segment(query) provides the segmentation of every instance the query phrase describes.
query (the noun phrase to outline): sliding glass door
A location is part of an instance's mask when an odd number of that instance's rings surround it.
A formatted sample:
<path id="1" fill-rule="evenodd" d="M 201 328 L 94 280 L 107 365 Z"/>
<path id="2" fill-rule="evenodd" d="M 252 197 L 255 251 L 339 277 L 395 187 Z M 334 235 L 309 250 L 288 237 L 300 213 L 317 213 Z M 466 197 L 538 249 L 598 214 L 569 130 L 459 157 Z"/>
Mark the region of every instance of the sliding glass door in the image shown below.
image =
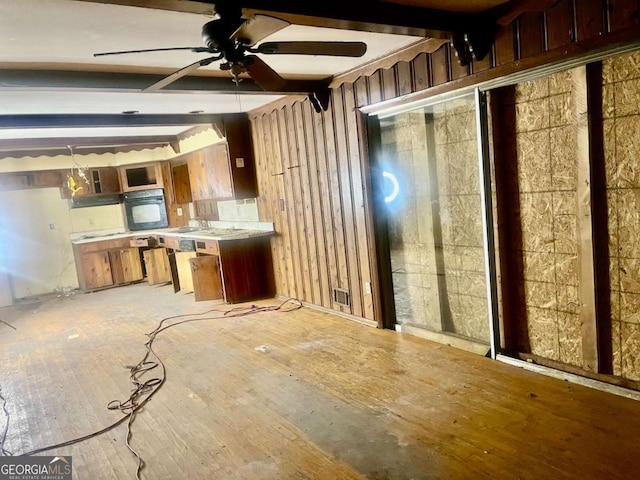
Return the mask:
<path id="1" fill-rule="evenodd" d="M 472 94 L 464 97 L 380 119 L 381 157 L 378 161 L 384 200 L 383 214 L 387 220 L 396 323 L 406 330 L 414 329 L 460 337 L 487 345 L 490 341 L 490 327 L 487 290 L 481 185 L 481 171 L 479 164 L 476 100 Z"/>

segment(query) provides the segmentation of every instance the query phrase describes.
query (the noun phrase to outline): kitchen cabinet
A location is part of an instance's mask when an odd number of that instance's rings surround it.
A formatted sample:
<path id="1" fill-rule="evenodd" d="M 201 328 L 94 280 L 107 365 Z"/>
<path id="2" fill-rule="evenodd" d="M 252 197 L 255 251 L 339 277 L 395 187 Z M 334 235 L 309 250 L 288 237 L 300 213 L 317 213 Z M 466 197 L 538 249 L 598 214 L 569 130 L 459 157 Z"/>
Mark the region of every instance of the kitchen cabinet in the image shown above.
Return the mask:
<path id="1" fill-rule="evenodd" d="M 154 248 L 143 252 L 143 256 L 147 274 L 147 278 L 149 285 L 155 285 L 169 283 L 172 281 L 171 271 L 166 248 Z"/>
<path id="2" fill-rule="evenodd" d="M 212 255 L 196 256 L 190 259 L 190 265 L 193 289 L 195 301 L 216 300 L 225 298 L 224 296 L 220 266 L 219 257 Z"/>
<path id="3" fill-rule="evenodd" d="M 189 175 L 189 169 L 188 164 L 172 166 L 172 173 L 174 193 L 174 203 L 181 204 L 191 203 L 193 200 Z"/>
<path id="4" fill-rule="evenodd" d="M 179 291 L 189 293 L 194 291 L 194 286 L 190 260 L 196 257 L 196 252 L 175 252 L 175 257 L 178 280 L 179 280 Z"/>
<path id="5" fill-rule="evenodd" d="M 152 163 L 128 165 L 119 167 L 118 170 L 122 191 L 126 192 L 156 188 L 164 188 L 162 171 L 160 162 L 152 162 Z"/>
<path id="6" fill-rule="evenodd" d="M 187 160 L 191 198 L 195 202 L 210 200 L 221 200 L 255 198 L 258 194 L 250 131 L 250 124 L 246 114 L 229 114 L 224 116 L 224 131 L 225 141 L 199 150 L 186 156 Z"/>
<path id="7" fill-rule="evenodd" d="M 73 250 L 80 289 L 86 292 L 114 286 L 122 285 L 142 280 L 143 276 L 138 247 L 130 247 L 128 238 L 106 240 L 73 244 Z"/>
<path id="8" fill-rule="evenodd" d="M 188 168 L 192 197 L 193 201 L 212 199 L 229 199 L 233 198 L 233 193 L 227 148 L 226 144 L 221 143 L 200 150 L 192 153 L 188 158 Z"/>
<path id="9" fill-rule="evenodd" d="M 75 170 L 71 171 L 69 176 L 74 180 L 77 190 L 75 194 L 77 196 L 120 193 L 121 191 L 119 178 L 117 169 L 114 167 L 104 167 L 100 168 L 94 168 L 88 169 L 84 172 L 85 179 Z"/>
<path id="10" fill-rule="evenodd" d="M 65 170 L 42 170 L 44 171 L 20 172 L 16 172 L 0 173 L 0 191 L 18 190 L 34 188 L 61 187 L 65 184 L 66 180 Z"/>

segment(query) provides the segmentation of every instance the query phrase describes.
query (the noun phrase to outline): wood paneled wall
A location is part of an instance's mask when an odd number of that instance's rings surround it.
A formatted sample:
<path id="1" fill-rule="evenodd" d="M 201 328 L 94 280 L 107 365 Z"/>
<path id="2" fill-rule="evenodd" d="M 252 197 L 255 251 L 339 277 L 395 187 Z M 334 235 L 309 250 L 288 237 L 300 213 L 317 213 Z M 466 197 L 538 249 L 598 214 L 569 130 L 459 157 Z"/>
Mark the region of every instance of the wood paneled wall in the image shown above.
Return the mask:
<path id="1" fill-rule="evenodd" d="M 404 61 L 333 89 L 328 112 L 316 114 L 307 99 L 282 102 L 251 112 L 252 131 L 259 187 L 259 205 L 261 218 L 274 221 L 278 235 L 272 242 L 277 291 L 279 295 L 295 296 L 306 302 L 372 320 L 376 319 L 375 303 L 367 290 L 367 283 L 372 282 L 375 255 L 370 247 L 375 242 L 370 236 L 368 190 L 368 160 L 364 121 L 357 108 L 429 88 L 434 94 L 471 85 L 493 78 L 583 54 L 588 51 L 640 39 L 639 18 L 640 6 L 638 0 L 561 0 L 545 12 L 525 14 L 499 31 L 491 55 L 464 67 L 459 65 L 452 49 L 448 44 L 431 54 L 421 53 L 408 63 Z M 340 307 L 333 302 L 331 288 L 349 289 L 351 296 L 351 307 Z"/>
<path id="2" fill-rule="evenodd" d="M 361 132 L 362 120 L 355 107 L 356 98 L 353 86 L 346 85 L 333 91 L 329 110 L 322 114 L 315 114 L 309 101 L 298 102 L 291 106 L 254 119 L 252 128 L 260 195 L 258 201 L 261 218 L 273 220 L 278 235 L 272 243 L 278 294 L 296 297 L 306 302 L 372 320 L 374 316 L 372 297 L 367 292 L 366 282 L 371 282 L 371 258 L 368 243 L 362 169 L 367 169 Z M 350 294 L 350 307 L 344 307 L 333 303 L 332 288 L 347 289 Z"/>

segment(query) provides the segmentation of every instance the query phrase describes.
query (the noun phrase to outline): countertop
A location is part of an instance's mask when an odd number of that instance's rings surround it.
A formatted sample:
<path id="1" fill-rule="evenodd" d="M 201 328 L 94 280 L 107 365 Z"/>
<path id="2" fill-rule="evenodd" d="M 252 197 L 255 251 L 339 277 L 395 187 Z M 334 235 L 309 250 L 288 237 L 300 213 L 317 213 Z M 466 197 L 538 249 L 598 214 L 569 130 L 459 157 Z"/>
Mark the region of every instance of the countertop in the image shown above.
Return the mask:
<path id="1" fill-rule="evenodd" d="M 198 240 L 207 240 L 228 241 L 275 235 L 274 231 L 244 229 L 207 228 L 201 229 L 190 227 L 176 228 L 160 229 L 141 231 L 136 231 L 93 234 L 89 233 L 85 235 L 81 234 L 76 238 L 71 239 L 71 244 L 80 244 L 124 238 L 144 238 L 153 235 Z"/>

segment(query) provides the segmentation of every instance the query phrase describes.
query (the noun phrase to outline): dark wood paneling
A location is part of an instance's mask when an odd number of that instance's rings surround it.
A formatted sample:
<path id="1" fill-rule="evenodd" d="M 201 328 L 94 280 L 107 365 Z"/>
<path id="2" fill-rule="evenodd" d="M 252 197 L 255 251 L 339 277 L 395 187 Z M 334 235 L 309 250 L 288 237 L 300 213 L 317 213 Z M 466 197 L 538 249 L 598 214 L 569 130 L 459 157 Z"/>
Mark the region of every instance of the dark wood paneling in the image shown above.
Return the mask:
<path id="1" fill-rule="evenodd" d="M 572 5 L 571 0 L 561 0 L 556 4 L 545 12 L 545 28 L 547 49 L 551 50 L 557 48 L 567 45 L 574 39 L 573 34 L 574 28 L 573 24 Z"/>
<path id="2" fill-rule="evenodd" d="M 421 53 L 411 62 L 413 75 L 413 86 L 416 91 L 424 90 L 430 86 L 429 57 L 428 53 Z"/>
<path id="3" fill-rule="evenodd" d="M 543 33 L 543 15 L 540 13 L 525 13 L 518 19 L 518 26 L 520 46 L 519 49 L 520 53 L 519 58 L 526 58 L 534 56 L 542 52 L 544 48 Z"/>
<path id="4" fill-rule="evenodd" d="M 609 0 L 609 26 L 611 31 L 613 31 L 629 27 L 640 24 L 640 1 L 636 0 Z"/>
<path id="5" fill-rule="evenodd" d="M 431 68 L 433 85 L 437 85 L 445 83 L 450 79 L 449 76 L 448 57 L 449 59 L 448 50 L 449 48 L 446 44 L 431 55 Z"/>
<path id="6" fill-rule="evenodd" d="M 605 4 L 607 0 L 574 0 L 574 7 L 576 26 L 576 37 L 577 41 L 581 41 L 590 38 L 596 37 L 604 33 Z"/>
<path id="7" fill-rule="evenodd" d="M 514 28 L 515 24 L 511 24 L 504 27 L 500 28 L 496 34 L 494 45 L 494 66 L 498 66 L 507 64 L 515 60 L 516 47 L 514 38 Z"/>
<path id="8" fill-rule="evenodd" d="M 375 244 L 371 228 L 374 213 L 367 211 L 369 161 L 366 144 L 366 132 L 356 108 L 431 88 L 437 94 L 582 54 L 586 50 L 637 39 L 640 35 L 622 28 L 634 25 L 637 20 L 638 0 L 585 1 L 561 0 L 544 12 L 526 14 L 498 31 L 491 55 L 481 62 L 473 61 L 470 67 L 460 67 L 448 43 L 431 54 L 421 53 L 408 63 L 402 62 L 332 90 L 329 109 L 319 114 L 312 111 L 309 101 L 300 99 L 278 103 L 277 107 L 252 114 L 253 141 L 260 194 L 259 207 L 262 218 L 274 221 L 278 235 L 271 240 L 277 291 L 281 295 L 296 296 L 311 303 L 374 320 L 376 309 L 381 316 L 389 314 L 374 292 L 379 287 L 377 272 L 380 263 L 369 246 Z M 506 158 L 515 156 L 514 152 L 502 152 L 505 163 L 495 171 L 497 187 L 502 189 L 503 197 L 498 199 L 498 226 L 502 243 L 519 236 L 509 222 L 509 213 L 515 209 L 512 175 Z M 507 349 L 526 351 L 527 336 L 515 325 L 505 325 Z M 502 291 L 506 307 L 502 317 L 517 318 L 523 291 Z M 349 309 L 332 304 L 330 290 L 335 287 L 349 288 L 354 303 Z M 508 255 L 501 255 L 501 268 L 517 277 L 522 265 Z M 609 18 L 614 34 L 604 37 L 604 18 Z M 375 296 L 369 298 L 365 292 L 370 280 Z M 511 119 L 505 118 L 499 128 L 508 129 Z M 393 319 L 385 318 L 381 325 L 392 326 Z M 605 3 L 611 7 L 610 12 L 604 10 Z"/>
<path id="9" fill-rule="evenodd" d="M 394 74 L 397 79 L 397 85 L 398 89 L 397 91 L 398 95 L 405 95 L 415 90 L 413 87 L 412 80 L 411 66 L 409 62 L 400 62 L 395 65 L 394 70 Z"/>

